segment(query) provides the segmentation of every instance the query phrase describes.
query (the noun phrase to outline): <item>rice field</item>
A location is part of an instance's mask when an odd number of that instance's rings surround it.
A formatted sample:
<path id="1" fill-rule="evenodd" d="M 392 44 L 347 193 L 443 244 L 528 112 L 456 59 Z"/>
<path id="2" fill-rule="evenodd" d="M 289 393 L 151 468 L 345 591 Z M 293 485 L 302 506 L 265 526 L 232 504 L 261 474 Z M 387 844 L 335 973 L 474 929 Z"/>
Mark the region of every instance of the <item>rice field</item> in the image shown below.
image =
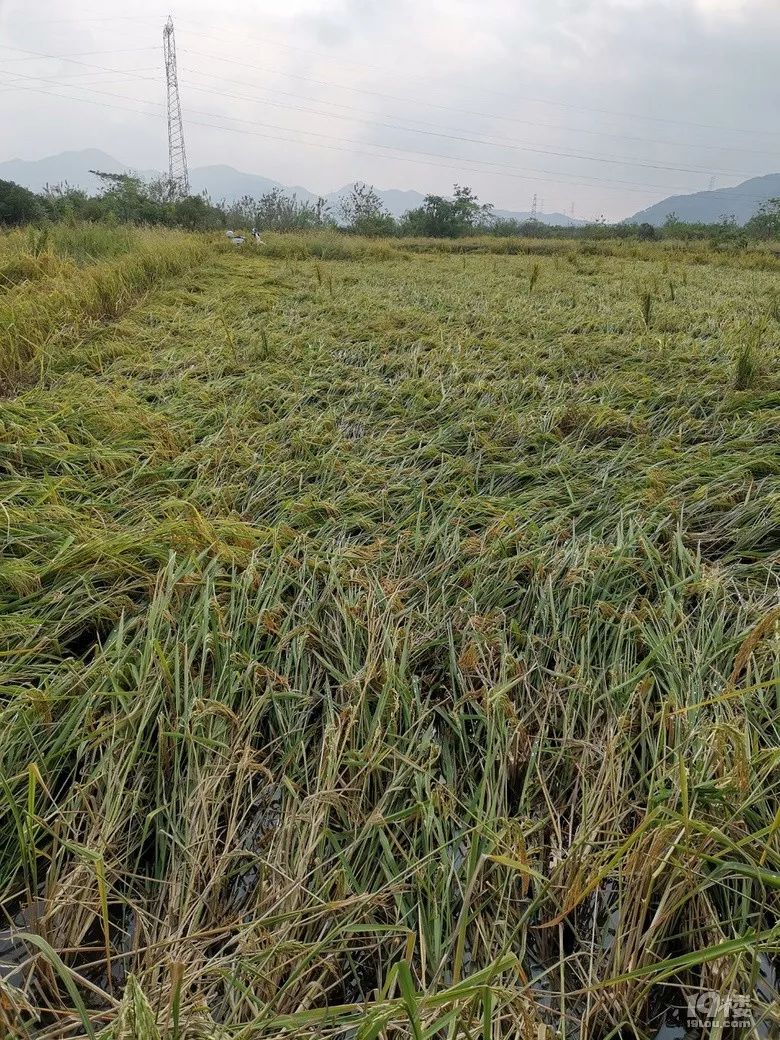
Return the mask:
<path id="1" fill-rule="evenodd" d="M 0 1037 L 136 1040 L 659 1038 L 777 1037 L 780 951 L 780 379 L 780 262 L 770 251 L 722 252 L 664 244 L 503 241 L 373 242 L 330 235 L 269 237 L 264 251 L 173 233 L 55 227 L 45 241 L 23 234 L 0 237 L 0 529 Z M 729 998 L 745 1019 L 729 1025 Z M 696 999 L 703 1022 L 687 1022 Z"/>

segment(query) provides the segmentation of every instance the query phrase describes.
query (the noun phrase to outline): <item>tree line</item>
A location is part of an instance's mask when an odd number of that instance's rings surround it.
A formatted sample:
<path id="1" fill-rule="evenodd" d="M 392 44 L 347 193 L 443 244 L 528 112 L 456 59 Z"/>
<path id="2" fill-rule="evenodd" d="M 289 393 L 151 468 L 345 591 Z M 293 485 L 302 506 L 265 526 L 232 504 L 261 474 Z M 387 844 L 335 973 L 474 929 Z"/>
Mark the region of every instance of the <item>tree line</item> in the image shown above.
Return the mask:
<path id="1" fill-rule="evenodd" d="M 130 175 L 90 171 L 100 179 L 100 190 L 93 194 L 63 184 L 35 193 L 12 182 L 0 180 L 0 227 L 65 220 L 80 221 L 102 221 L 165 226 L 204 231 L 226 228 L 256 228 L 262 231 L 300 231 L 327 228 L 370 237 L 404 236 L 448 238 L 476 235 L 505 237 L 610 238 L 707 240 L 736 245 L 752 240 L 780 239 L 780 199 L 769 199 L 743 227 L 730 216 L 715 224 L 686 223 L 672 215 L 660 229 L 648 224 L 609 224 L 603 219 L 581 226 L 553 226 L 534 219 L 520 220 L 495 216 L 492 204 L 483 203 L 470 187 L 455 184 L 451 198 L 429 193 L 421 204 L 398 218 L 390 214 L 373 186 L 358 182 L 334 207 L 323 198 L 307 202 L 276 188 L 258 198 L 247 196 L 233 202 L 214 203 L 204 194 L 171 199 L 165 180 L 147 182 Z"/>

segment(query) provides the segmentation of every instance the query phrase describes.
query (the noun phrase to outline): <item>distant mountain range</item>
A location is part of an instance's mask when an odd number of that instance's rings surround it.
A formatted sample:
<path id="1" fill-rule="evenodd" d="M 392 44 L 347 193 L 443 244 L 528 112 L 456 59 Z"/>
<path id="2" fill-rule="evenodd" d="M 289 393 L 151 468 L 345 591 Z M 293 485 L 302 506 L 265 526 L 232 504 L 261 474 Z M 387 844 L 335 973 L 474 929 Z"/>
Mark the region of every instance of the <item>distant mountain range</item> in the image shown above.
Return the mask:
<path id="1" fill-rule="evenodd" d="M 671 214 L 683 222 L 700 223 L 714 223 L 733 216 L 738 224 L 744 224 L 754 215 L 762 203 L 772 198 L 780 198 L 780 174 L 768 175 L 749 179 L 734 187 L 698 192 L 686 195 L 672 196 L 628 218 L 627 223 L 648 223 L 654 226 L 662 226 Z"/>
<path id="2" fill-rule="evenodd" d="M 626 223 L 648 223 L 660 227 L 673 213 L 680 220 L 690 222 L 715 223 L 732 215 L 740 225 L 749 220 L 767 199 L 780 197 L 780 173 L 750 179 L 734 187 L 670 197 L 627 218 Z M 90 149 L 81 151 L 69 151 L 35 161 L 16 159 L 0 163 L 0 179 L 10 180 L 39 192 L 47 186 L 65 183 L 91 191 L 100 188 L 100 180 L 90 173 L 91 169 L 112 173 L 134 173 L 145 179 L 161 176 L 159 171 L 135 169 L 100 150 Z M 275 180 L 237 170 L 225 164 L 191 168 L 190 181 L 194 194 L 207 193 L 213 201 L 234 201 L 244 196 L 256 198 L 274 189 L 281 189 L 303 201 L 314 201 L 318 195 L 301 186 L 286 186 Z M 375 189 L 389 212 L 398 217 L 423 203 L 424 195 L 416 190 Z M 586 223 L 561 213 L 543 213 L 536 218 L 546 224 L 561 226 L 579 226 Z M 323 196 L 337 213 L 340 200 L 353 185 L 346 185 Z M 531 217 L 531 212 L 496 209 L 494 213 L 498 217 L 524 221 Z"/>
<path id="3" fill-rule="evenodd" d="M 160 171 L 135 169 L 96 149 L 70 151 L 33 161 L 16 159 L 0 163 L 0 179 L 13 181 L 35 191 L 42 191 L 47 185 L 68 184 L 94 193 L 102 182 L 88 171 L 95 170 L 110 173 L 132 173 L 147 179 L 160 176 Z M 286 186 L 277 181 L 259 175 L 243 172 L 226 165 L 215 165 L 190 169 L 190 189 L 197 194 L 206 192 L 213 201 L 234 201 L 244 196 L 257 198 L 277 187 L 303 201 L 314 201 L 318 195 L 301 186 Z M 425 195 L 415 190 L 375 189 L 389 212 L 398 217 L 422 204 Z M 545 224 L 571 226 L 584 223 L 561 213 L 538 214 L 538 219 Z M 340 200 L 353 185 L 346 185 L 323 196 L 336 211 Z M 530 218 L 530 211 L 495 210 L 495 216 L 522 221 Z"/>
<path id="4" fill-rule="evenodd" d="M 50 186 L 66 183 L 71 186 L 95 192 L 100 186 L 100 180 L 89 173 L 90 169 L 95 169 L 109 173 L 121 173 L 130 172 L 130 168 L 100 150 L 89 149 L 81 151 L 68 151 L 38 160 L 30 161 L 19 159 L 14 159 L 0 163 L 0 179 L 10 180 L 33 191 L 39 192 Z M 152 171 L 139 171 L 143 177 Z"/>

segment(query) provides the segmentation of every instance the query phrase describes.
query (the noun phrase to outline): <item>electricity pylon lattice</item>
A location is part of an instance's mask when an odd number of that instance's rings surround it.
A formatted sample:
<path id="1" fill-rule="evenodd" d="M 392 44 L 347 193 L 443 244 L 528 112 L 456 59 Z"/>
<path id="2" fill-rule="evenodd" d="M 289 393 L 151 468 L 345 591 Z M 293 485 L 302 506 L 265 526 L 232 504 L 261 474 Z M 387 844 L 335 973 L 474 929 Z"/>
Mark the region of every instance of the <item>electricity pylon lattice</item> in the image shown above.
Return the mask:
<path id="1" fill-rule="evenodd" d="M 182 197 L 189 195 L 189 183 L 180 99 L 179 95 L 174 27 L 172 18 L 169 16 L 163 32 L 165 68 L 166 73 L 169 152 L 169 191 L 171 198 Z"/>

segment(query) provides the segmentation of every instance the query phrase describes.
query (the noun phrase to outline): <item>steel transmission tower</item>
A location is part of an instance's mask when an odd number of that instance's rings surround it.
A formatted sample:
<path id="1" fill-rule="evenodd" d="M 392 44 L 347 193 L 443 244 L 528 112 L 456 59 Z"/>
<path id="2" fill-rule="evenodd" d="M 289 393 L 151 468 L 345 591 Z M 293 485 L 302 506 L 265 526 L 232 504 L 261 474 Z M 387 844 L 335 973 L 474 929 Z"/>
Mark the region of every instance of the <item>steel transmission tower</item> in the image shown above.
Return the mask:
<path id="1" fill-rule="evenodd" d="M 189 183 L 178 82 L 174 27 L 172 18 L 169 16 L 163 32 L 165 68 L 166 72 L 169 154 L 169 191 L 171 198 L 189 195 Z"/>

